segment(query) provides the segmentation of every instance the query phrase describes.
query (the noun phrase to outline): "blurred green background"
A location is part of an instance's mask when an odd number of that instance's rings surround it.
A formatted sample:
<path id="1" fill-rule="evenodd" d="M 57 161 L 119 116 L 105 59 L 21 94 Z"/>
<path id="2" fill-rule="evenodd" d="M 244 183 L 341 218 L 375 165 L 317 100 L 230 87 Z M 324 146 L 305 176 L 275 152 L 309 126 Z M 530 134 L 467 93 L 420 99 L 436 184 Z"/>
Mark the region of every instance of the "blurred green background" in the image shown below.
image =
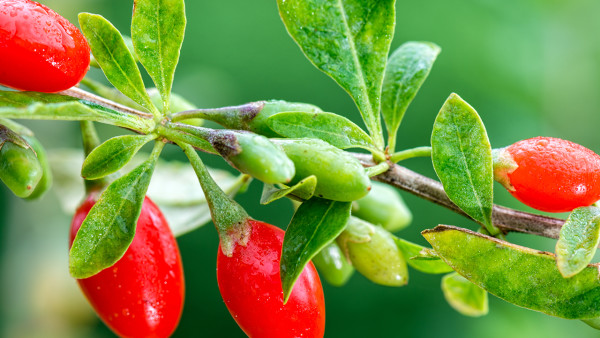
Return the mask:
<path id="1" fill-rule="evenodd" d="M 430 76 L 411 106 L 400 130 L 399 147 L 428 145 L 433 121 L 444 100 L 452 92 L 456 92 L 477 109 L 486 125 L 493 147 L 502 147 L 521 139 L 542 135 L 569 139 L 600 153 L 600 139 L 598 135 L 600 94 L 600 2 L 592 0 L 505 0 L 430 0 L 412 1 L 398 0 L 396 33 L 392 49 L 409 40 L 425 40 L 437 43 L 443 48 Z M 278 15 L 275 0 L 250 1 L 244 0 L 214 1 L 187 1 L 188 27 L 173 89 L 202 108 L 237 104 L 264 99 L 280 99 L 313 103 L 328 111 L 339 113 L 358 121 L 358 113 L 349 96 L 330 79 L 311 65 L 288 35 Z M 67 272 L 67 237 L 71 217 L 61 212 L 53 190 L 40 201 L 24 202 L 13 197 L 5 187 L 0 187 L 0 337 L 108 337 L 113 336 L 90 311 Z M 409 285 L 402 288 L 388 288 L 374 285 L 357 273 L 343 289 L 325 286 L 327 309 L 327 337 L 523 337 L 598 336 L 598 332 L 577 321 L 559 319 L 517 307 L 491 296 L 489 315 L 477 319 L 460 316 L 447 305 L 439 288 L 440 276 L 425 275 L 413 270 Z M 185 268 L 187 289 L 185 309 L 176 336 L 239 337 L 244 336 L 228 313 L 218 293 L 215 266 L 218 238 L 210 225 L 178 238 Z M 132 2 L 124 0 L 50 0 L 42 1 L 75 23 L 77 13 L 85 11 L 102 14 L 125 33 L 129 32 Z M 441 223 L 476 228 L 473 224 L 440 207 L 403 193 L 404 198 L 415 214 L 413 225 L 398 235 L 425 245 L 419 231 Z M 77 123 L 39 122 L 28 124 L 47 148 L 78 148 L 80 143 Z M 238 198 L 253 217 L 285 227 L 293 210 L 286 201 L 260 207 L 258 200 L 261 186 L 255 182 L 247 193 Z M 508 240 L 553 252 L 554 241 L 511 233 Z M 527 210 L 496 184 L 496 203 Z M 404 163 L 412 169 L 433 177 L 430 160 L 416 159 Z M 170 146 L 164 154 L 169 158 L 183 159 L 178 150 Z M 221 159 L 205 156 L 211 166 L 228 168 Z M 113 128 L 101 128 L 104 137 L 120 132 Z"/>

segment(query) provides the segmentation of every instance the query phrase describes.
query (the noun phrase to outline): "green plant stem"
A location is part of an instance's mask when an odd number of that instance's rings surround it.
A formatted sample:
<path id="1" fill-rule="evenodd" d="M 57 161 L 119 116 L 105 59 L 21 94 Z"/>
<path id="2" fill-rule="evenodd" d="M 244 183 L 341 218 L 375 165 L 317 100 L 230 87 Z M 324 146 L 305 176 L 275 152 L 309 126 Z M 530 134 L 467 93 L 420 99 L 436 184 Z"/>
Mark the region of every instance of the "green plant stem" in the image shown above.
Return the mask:
<path id="1" fill-rule="evenodd" d="M 368 176 L 371 177 L 379 175 L 383 173 L 389 169 L 390 167 L 388 163 L 386 162 L 382 162 L 378 164 L 370 167 L 367 167 L 365 170 Z"/>
<path id="2" fill-rule="evenodd" d="M 395 153 L 390 156 L 390 161 L 393 163 L 397 163 L 404 160 L 417 157 L 431 157 L 432 148 L 428 146 L 424 146 L 422 147 L 418 147 L 401 151 Z"/>
<path id="3" fill-rule="evenodd" d="M 93 94 L 76 87 L 74 87 L 67 90 L 57 93 L 57 94 L 70 96 L 88 101 L 113 110 L 123 113 L 134 115 L 141 118 L 148 119 L 152 119 L 155 117 L 151 114 L 132 108 L 126 106 Z"/>
<path id="4" fill-rule="evenodd" d="M 80 121 L 80 128 L 81 130 L 84 153 L 86 157 L 101 143 L 98 136 L 93 122 L 89 121 Z M 104 177 L 97 180 L 86 180 L 84 179 L 86 195 L 90 193 L 104 189 L 109 183 L 108 177 Z"/>
<path id="5" fill-rule="evenodd" d="M 168 123 L 165 125 L 159 125 L 156 130 L 158 134 L 166 138 L 170 141 L 178 143 L 187 143 L 200 150 L 208 153 L 217 154 L 217 151 L 215 150 L 207 139 L 209 135 L 207 131 L 201 130 L 206 128 L 197 127 L 193 128 L 176 128 L 173 123 Z"/>
<path id="6" fill-rule="evenodd" d="M 177 143 L 185 153 L 198 177 L 201 186 L 204 192 L 211 214 L 212 219 L 219 234 L 222 252 L 230 257 L 236 244 L 246 245 L 250 231 L 250 226 L 248 222 L 251 218 L 242 207 L 223 192 L 210 175 L 196 151 L 191 145 L 184 143 Z"/>
<path id="7" fill-rule="evenodd" d="M 84 85 L 90 89 L 94 93 L 106 99 L 123 105 L 142 112 L 144 108 L 120 92 L 116 89 L 112 87 L 107 86 L 97 81 L 91 79 L 86 76 L 82 79 L 80 83 Z"/>
<path id="8" fill-rule="evenodd" d="M 3 125 L 9 129 L 22 136 L 34 136 L 34 134 L 31 130 L 24 126 L 9 119 L 4 118 L 0 118 L 0 125 Z"/>

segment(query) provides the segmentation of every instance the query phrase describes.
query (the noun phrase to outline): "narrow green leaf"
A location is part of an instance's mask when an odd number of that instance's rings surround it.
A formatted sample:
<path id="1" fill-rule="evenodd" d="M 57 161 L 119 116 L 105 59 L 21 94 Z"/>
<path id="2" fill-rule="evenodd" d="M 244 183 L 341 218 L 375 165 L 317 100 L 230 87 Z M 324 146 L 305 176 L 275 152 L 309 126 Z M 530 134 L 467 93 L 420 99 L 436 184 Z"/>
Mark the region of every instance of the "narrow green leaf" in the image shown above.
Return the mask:
<path id="1" fill-rule="evenodd" d="M 556 266 L 555 258 L 553 254 L 524 247 L 457 227 L 441 225 L 431 230 L 426 230 L 421 233 L 441 258 L 457 272 L 475 284 L 494 295 L 516 305 L 554 316 L 570 319 L 586 319 L 600 317 L 600 283 L 598 265 L 589 265 L 577 275 L 567 279 L 562 276 Z"/>
<path id="2" fill-rule="evenodd" d="M 493 164 L 490 143 L 483 123 L 475 110 L 453 92 L 444 104 L 435 120 L 431 139 L 432 151 L 432 160 L 435 170 L 443 185 L 444 189 L 450 200 L 476 221 L 484 225 L 491 234 L 499 233 L 492 225 L 493 185 Z"/>
<path id="3" fill-rule="evenodd" d="M 170 94 L 175 70 L 178 62 L 186 24 L 184 0 L 135 0 L 131 29 L 134 48 L 142 64 L 152 78 L 161 95 L 164 104 L 165 112 L 169 110 Z"/>
<path id="4" fill-rule="evenodd" d="M 383 142 L 379 110 L 382 83 L 391 41 L 394 33 L 395 17 L 395 0 L 277 0 L 279 12 L 288 31 L 310 61 L 318 68 L 330 76 L 350 94 L 358 106 L 364 121 L 377 147 L 382 148 Z"/>
<path id="5" fill-rule="evenodd" d="M 316 188 L 317 182 L 316 176 L 312 175 L 302 180 L 293 186 L 282 189 L 278 189 L 274 186 L 270 184 L 264 184 L 264 187 L 261 198 L 260 203 L 264 205 L 287 196 L 301 202 L 308 200 L 313 196 Z"/>
<path id="6" fill-rule="evenodd" d="M 561 229 L 559 239 L 556 244 L 557 266 L 562 275 L 566 278 L 574 276 L 586 267 L 592 260 L 600 243 L 600 208 L 594 206 L 577 208 L 569 215 L 567 220 Z"/>
<path id="7" fill-rule="evenodd" d="M 312 198 L 299 207 L 285 233 L 280 264 L 280 271 L 285 304 L 290 295 L 294 284 L 308 262 L 343 231 L 350 216 L 351 203 Z"/>
<path id="8" fill-rule="evenodd" d="M 452 308 L 465 316 L 476 317 L 482 316 L 488 314 L 488 293 L 460 275 L 456 273 L 451 273 L 446 275 L 442 278 L 441 287 L 445 298 Z"/>
<path id="9" fill-rule="evenodd" d="M 94 57 L 101 67 L 106 77 L 113 85 L 117 89 L 137 103 L 151 112 L 157 112 L 148 95 L 145 89 L 141 74 L 134 58 L 127 47 L 123 38 L 118 30 L 108 21 L 103 16 L 87 13 L 79 13 L 79 20 L 82 31 L 86 38 L 89 44 Z"/>
<path id="10" fill-rule="evenodd" d="M 110 184 L 90 211 L 83 223 L 76 236 L 71 249 L 69 267 L 71 275 L 75 278 L 87 278 L 114 264 L 122 257 L 133 240 L 137 222 L 155 164 L 155 159 L 149 159 L 129 173 Z"/>
<path id="11" fill-rule="evenodd" d="M 409 266 L 419 271 L 430 274 L 438 274 L 451 272 L 453 269 L 440 259 L 412 259 L 416 257 L 422 257 L 421 255 L 424 249 L 429 249 L 413 243 L 400 238 L 394 237 L 396 244 L 403 254 Z"/>
<path id="12" fill-rule="evenodd" d="M 141 147 L 156 137 L 156 135 L 123 135 L 109 139 L 97 147 L 88 155 L 83 164 L 81 172 L 82 177 L 89 180 L 93 180 L 101 178 L 113 173 L 119 170 L 131 160 Z"/>
<path id="13" fill-rule="evenodd" d="M 440 50 L 438 46 L 432 43 L 424 42 L 407 42 L 400 46 L 389 58 L 383 82 L 381 105 L 381 112 L 386 125 L 390 141 L 390 145 L 395 145 L 396 134 L 406 111 L 419 89 L 426 79 Z M 390 147 L 393 153 L 395 147 Z"/>
<path id="14" fill-rule="evenodd" d="M 72 121 L 87 120 L 109 124 L 131 129 L 146 133 L 152 129 L 154 124 L 152 120 L 146 119 L 141 119 L 136 116 L 119 112 L 103 107 L 91 102 L 64 95 L 52 94 L 47 94 L 32 92 L 0 91 L 0 117 L 6 118 L 23 119 L 56 120 L 63 120 Z"/>
<path id="15" fill-rule="evenodd" d="M 280 135 L 287 138 L 315 138 L 323 140 L 336 147 L 341 149 L 354 148 L 362 148 L 370 150 L 375 148 L 371 139 L 361 128 L 345 117 L 332 113 L 286 112 L 282 112 L 269 117 L 266 122 L 271 129 Z"/>

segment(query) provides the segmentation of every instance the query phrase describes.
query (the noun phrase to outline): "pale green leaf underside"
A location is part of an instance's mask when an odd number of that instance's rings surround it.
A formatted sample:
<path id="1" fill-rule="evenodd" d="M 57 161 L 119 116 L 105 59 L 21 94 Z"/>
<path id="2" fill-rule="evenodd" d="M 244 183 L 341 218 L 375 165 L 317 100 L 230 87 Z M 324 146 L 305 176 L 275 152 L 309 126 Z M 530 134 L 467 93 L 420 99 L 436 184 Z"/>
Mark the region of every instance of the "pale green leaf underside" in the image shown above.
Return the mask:
<path id="1" fill-rule="evenodd" d="M 458 312 L 466 316 L 477 317 L 482 316 L 488 313 L 488 293 L 460 275 L 456 273 L 451 273 L 442 277 L 441 287 L 445 298 L 450 305 Z"/>
<path id="2" fill-rule="evenodd" d="M 390 57 L 388 61 L 383 82 L 381 105 L 381 112 L 391 139 L 395 137 L 398 129 L 406 111 L 411 102 L 426 79 L 440 50 L 438 46 L 432 43 L 426 42 L 407 42 L 400 46 Z"/>
<path id="3" fill-rule="evenodd" d="M 422 233 L 425 238 L 444 261 L 457 272 L 488 292 L 516 305 L 562 318 L 573 319 L 583 319 L 600 317 L 600 279 L 597 265 L 589 265 L 578 274 L 570 278 L 564 278 L 557 269 L 554 254 L 523 247 L 464 229 L 443 225 Z"/>
<path id="4" fill-rule="evenodd" d="M 318 68 L 330 76 L 350 94 L 356 103 L 371 135 L 378 146 L 383 146 L 379 108 L 382 82 L 395 24 L 395 0 L 278 0 L 279 12 L 288 31 L 310 61 Z"/>
<path id="5" fill-rule="evenodd" d="M 119 170 L 130 161 L 140 148 L 148 142 L 157 137 L 153 135 L 123 135 L 111 138 L 98 146 L 87 156 L 83 164 L 81 172 L 83 178 L 91 180 L 98 179 L 115 172 Z"/>
<path id="6" fill-rule="evenodd" d="M 490 143 L 484 125 L 476 111 L 456 94 L 451 94 L 441 109 L 434 123 L 431 141 L 433 166 L 450 200 L 476 221 L 486 226 L 488 230 L 492 229 L 493 181 L 493 164 Z"/>
<path id="7" fill-rule="evenodd" d="M 125 43 L 120 33 L 111 23 L 101 16 L 88 13 L 80 13 L 79 18 L 80 26 L 89 44 L 94 57 L 102 69 L 106 77 L 113 85 L 117 89 L 137 103 L 151 112 L 157 111 L 145 89 L 141 74 L 134 58 Z"/>
<path id="8" fill-rule="evenodd" d="M 453 269 L 440 259 L 430 259 L 426 260 L 422 259 L 411 259 L 414 257 L 420 257 L 422 251 L 426 248 L 403 239 L 393 236 L 397 246 L 401 251 L 405 258 L 408 265 L 415 269 L 424 273 L 433 274 L 447 273 L 453 271 Z"/>
<path id="9" fill-rule="evenodd" d="M 286 302 L 290 295 L 294 284 L 306 265 L 319 252 L 343 231 L 350 216 L 351 202 L 340 202 L 316 198 L 312 198 L 298 208 L 285 233 L 280 264 L 280 271 L 284 298 Z"/>
<path id="10" fill-rule="evenodd" d="M 94 103 L 68 96 L 56 94 L 47 94 L 32 92 L 0 91 L 0 117 L 6 118 L 21 119 L 60 120 L 72 121 L 87 120 L 114 125 L 137 130 L 143 132 L 149 131 L 153 122 L 147 119 L 141 119 L 135 116 L 115 111 L 98 105 Z"/>
<path id="11" fill-rule="evenodd" d="M 184 0 L 135 0 L 132 22 L 132 41 L 140 61 L 152 78 L 160 94 L 167 109 L 175 71 L 178 62 L 186 24 Z"/>
<path id="12" fill-rule="evenodd" d="M 282 189 L 278 189 L 274 186 L 270 184 L 265 184 L 262 193 L 260 203 L 264 205 L 287 196 L 296 200 L 302 201 L 309 200 L 314 194 L 317 184 L 317 180 L 316 176 L 312 175 L 302 180 L 293 186 Z"/>
<path id="13" fill-rule="evenodd" d="M 292 138 L 318 138 L 340 149 L 355 148 L 374 149 L 375 147 L 371 139 L 361 128 L 345 117 L 333 113 L 283 112 L 271 116 L 267 120 L 267 125 L 274 131 L 283 137 Z"/>
<path id="14" fill-rule="evenodd" d="M 597 248 L 600 243 L 600 208 L 593 206 L 576 208 L 569 216 L 567 220 L 561 229 L 559 239 L 556 244 L 557 266 L 562 275 L 566 277 L 570 277 L 578 273 L 582 270 L 590 263 L 593 258 Z"/>
<path id="15" fill-rule="evenodd" d="M 122 257 L 133 240 L 137 221 L 140 215 L 142 206 L 155 164 L 155 160 L 151 158 L 129 173 L 110 184 L 90 211 L 78 232 L 71 249 L 69 267 L 71 275 L 76 278 L 86 278 L 94 275 L 104 269 L 111 266 Z"/>

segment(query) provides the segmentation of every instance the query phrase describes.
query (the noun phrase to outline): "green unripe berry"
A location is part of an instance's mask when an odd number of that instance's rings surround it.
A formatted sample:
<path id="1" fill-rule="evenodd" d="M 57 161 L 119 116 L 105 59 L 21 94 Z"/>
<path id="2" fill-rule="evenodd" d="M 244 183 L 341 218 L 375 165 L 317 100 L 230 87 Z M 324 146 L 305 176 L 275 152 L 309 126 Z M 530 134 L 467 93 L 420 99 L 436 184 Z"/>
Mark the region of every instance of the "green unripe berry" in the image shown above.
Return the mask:
<path id="1" fill-rule="evenodd" d="M 356 201 L 352 214 L 373 224 L 380 225 L 388 231 L 393 232 L 403 229 L 411 223 L 412 219 L 412 214 L 405 204 L 397 190 L 384 183 L 373 181 L 372 188 L 368 195 Z"/>
<path id="2" fill-rule="evenodd" d="M 295 184 L 304 178 L 314 174 L 317 178 L 317 186 L 315 190 L 315 195 L 322 198 L 338 201 L 354 201 L 366 196 L 371 187 L 371 181 L 359 161 L 351 155 L 321 140 L 320 139 L 277 139 L 272 141 L 282 147 L 284 151 L 293 162 L 297 173 L 290 184 Z"/>
<path id="3" fill-rule="evenodd" d="M 35 153 L 31 148 L 16 144 L 10 141 L 5 141 L 0 150 L 0 178 L 9 189 L 18 197 L 23 198 L 30 196 L 33 192 L 43 175 L 43 170 L 37 158 Z"/>
<path id="4" fill-rule="evenodd" d="M 45 149 L 43 147 L 39 141 L 35 137 L 31 136 L 24 136 L 23 137 L 32 148 L 34 150 L 41 167 L 43 171 L 42 176 L 40 180 L 32 193 L 25 199 L 30 200 L 36 199 L 42 196 L 45 192 L 49 190 L 52 184 L 53 178 L 49 162 L 48 161 Z"/>
<path id="5" fill-rule="evenodd" d="M 318 253 L 312 260 L 313 263 L 319 271 L 320 276 L 326 280 L 330 284 L 339 287 L 344 286 L 354 273 L 354 269 L 344 256 L 343 252 L 335 242 L 332 242 Z"/>
<path id="6" fill-rule="evenodd" d="M 223 130 L 216 130 L 210 139 L 212 145 L 230 164 L 241 172 L 248 174 L 266 183 L 272 184 L 283 183 L 289 183 L 294 176 L 295 171 L 294 164 L 286 155 L 279 146 L 272 143 L 266 137 L 252 133 L 242 132 L 234 132 Z"/>
<path id="7" fill-rule="evenodd" d="M 408 283 L 408 276 L 407 265 L 403 255 L 397 246 L 392 235 L 381 227 L 373 225 L 352 216 L 349 221 L 346 229 L 337 239 L 338 243 L 355 269 L 364 276 L 373 282 L 381 285 L 390 286 L 402 286 Z"/>

